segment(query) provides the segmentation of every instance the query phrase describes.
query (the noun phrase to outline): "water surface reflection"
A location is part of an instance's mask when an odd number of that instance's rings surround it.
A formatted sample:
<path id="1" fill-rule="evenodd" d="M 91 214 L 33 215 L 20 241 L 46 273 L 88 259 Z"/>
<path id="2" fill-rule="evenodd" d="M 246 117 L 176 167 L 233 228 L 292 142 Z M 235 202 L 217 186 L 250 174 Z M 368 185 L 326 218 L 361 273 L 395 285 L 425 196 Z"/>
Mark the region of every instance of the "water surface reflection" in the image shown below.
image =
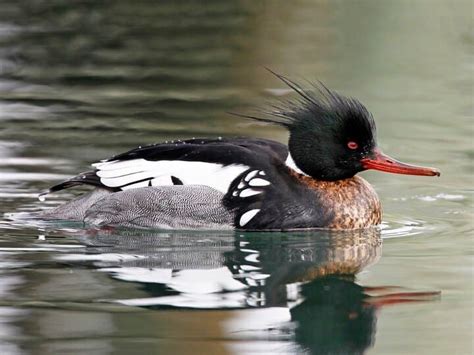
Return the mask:
<path id="1" fill-rule="evenodd" d="M 292 233 L 186 232 L 169 232 L 107 229 L 85 231 L 68 225 L 66 229 L 53 229 L 43 226 L 43 234 L 33 243 L 31 235 L 24 235 L 21 242 L 34 247 L 22 247 L 19 240 L 14 243 L 4 241 L 0 252 L 17 263 L 9 266 L 8 273 L 0 274 L 1 283 L 5 285 L 6 277 L 22 277 L 13 289 L 4 297 L 1 306 L 21 313 L 20 317 L 1 317 L 15 341 L 10 342 L 29 349 L 41 348 L 46 353 L 81 353 L 82 349 L 104 355 L 123 348 L 133 351 L 133 344 L 141 341 L 141 350 L 151 353 L 188 353 L 195 343 L 200 353 L 301 352 L 322 354 L 345 353 L 362 353 L 375 344 L 376 326 L 380 308 L 386 305 L 431 300 L 435 294 L 411 292 L 381 285 L 370 287 L 363 286 L 356 275 L 379 260 L 383 248 L 380 229 L 340 232 L 320 231 Z"/>
<path id="2" fill-rule="evenodd" d="M 119 230 L 98 230 L 76 238 L 88 248 L 55 257 L 58 261 L 72 265 L 94 268 L 109 275 L 112 279 L 131 284 L 141 292 L 141 296 L 125 298 L 120 295 L 116 298 L 99 299 L 104 305 L 114 303 L 137 307 L 158 313 L 158 318 L 172 319 L 166 332 L 177 336 L 181 332 L 179 319 L 202 318 L 188 334 L 198 334 L 205 339 L 223 337 L 257 342 L 262 346 L 274 347 L 277 341 L 280 351 L 292 353 L 297 348 L 313 353 L 362 353 L 374 343 L 377 309 L 386 304 L 423 300 L 433 294 L 395 293 L 390 287 L 366 288 L 356 282 L 356 274 L 379 259 L 381 255 L 382 243 L 379 229 L 348 232 L 254 233 L 241 234 L 233 232 L 151 232 Z M 208 329 L 204 335 L 201 326 Z M 199 309 L 200 313 L 191 314 Z"/>
<path id="3" fill-rule="evenodd" d="M 120 300 L 121 303 L 145 306 L 169 306 L 195 308 L 232 308 L 263 307 L 287 305 L 289 301 L 298 302 L 300 297 L 295 294 L 295 285 L 329 275 L 354 275 L 365 267 L 377 261 L 381 253 L 381 244 L 380 230 L 374 229 L 352 232 L 336 232 L 266 233 L 178 232 L 160 233 L 125 231 L 94 231 L 93 235 L 81 236 L 80 241 L 88 246 L 84 253 L 59 256 L 61 261 L 91 262 L 100 270 L 108 273 L 115 279 L 139 283 L 148 290 L 150 298 Z"/>

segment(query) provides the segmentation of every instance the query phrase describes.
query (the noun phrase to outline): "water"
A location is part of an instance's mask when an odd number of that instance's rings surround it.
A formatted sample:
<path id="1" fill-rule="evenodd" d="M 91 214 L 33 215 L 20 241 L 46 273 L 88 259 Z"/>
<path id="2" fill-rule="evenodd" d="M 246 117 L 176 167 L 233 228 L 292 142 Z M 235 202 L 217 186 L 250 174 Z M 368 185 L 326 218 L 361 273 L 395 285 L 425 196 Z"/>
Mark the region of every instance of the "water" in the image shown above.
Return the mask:
<path id="1" fill-rule="evenodd" d="M 362 174 L 379 192 L 385 212 L 381 231 L 337 233 L 191 233 L 123 231 L 89 231 L 76 224 L 58 227 L 4 219 L 0 220 L 0 350 L 2 354 L 240 353 L 273 353 L 472 354 L 473 285 L 472 270 L 472 159 L 474 155 L 472 113 L 474 41 L 470 1 L 388 1 L 204 2 L 168 2 L 157 4 L 124 1 L 38 2 L 0 1 L 0 213 L 37 211 L 68 200 L 77 192 L 69 191 L 38 202 L 37 192 L 62 179 L 88 169 L 89 164 L 139 145 L 177 138 L 247 135 L 286 141 L 286 133 L 278 128 L 238 119 L 224 112 L 240 112 L 288 94 L 283 85 L 265 70 L 265 66 L 296 78 L 319 79 L 327 85 L 364 102 L 377 119 L 379 143 L 385 152 L 403 161 L 437 167 L 443 172 L 440 178 L 408 177 L 371 172 Z"/>

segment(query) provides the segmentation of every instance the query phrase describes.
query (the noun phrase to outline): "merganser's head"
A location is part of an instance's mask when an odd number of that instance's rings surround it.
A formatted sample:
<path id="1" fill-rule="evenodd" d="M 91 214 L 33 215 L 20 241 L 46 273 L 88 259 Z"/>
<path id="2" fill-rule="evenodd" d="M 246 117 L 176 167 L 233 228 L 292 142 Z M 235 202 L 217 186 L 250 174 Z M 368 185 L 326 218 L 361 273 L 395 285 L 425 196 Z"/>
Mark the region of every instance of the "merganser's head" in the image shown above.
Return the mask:
<path id="1" fill-rule="evenodd" d="M 315 91 L 308 91 L 289 79 L 278 74 L 273 73 L 295 91 L 299 96 L 299 100 L 287 101 L 265 113 L 272 118 L 250 117 L 260 121 L 275 123 L 286 127 L 289 131 L 289 151 L 297 167 L 306 174 L 316 179 L 333 181 L 348 178 L 364 170 L 371 169 L 387 172 L 412 175 L 439 176 L 440 172 L 437 169 L 410 165 L 399 162 L 382 153 L 376 143 L 376 127 L 373 117 L 363 104 L 353 98 L 348 98 L 328 89 L 322 84 L 314 85 Z"/>

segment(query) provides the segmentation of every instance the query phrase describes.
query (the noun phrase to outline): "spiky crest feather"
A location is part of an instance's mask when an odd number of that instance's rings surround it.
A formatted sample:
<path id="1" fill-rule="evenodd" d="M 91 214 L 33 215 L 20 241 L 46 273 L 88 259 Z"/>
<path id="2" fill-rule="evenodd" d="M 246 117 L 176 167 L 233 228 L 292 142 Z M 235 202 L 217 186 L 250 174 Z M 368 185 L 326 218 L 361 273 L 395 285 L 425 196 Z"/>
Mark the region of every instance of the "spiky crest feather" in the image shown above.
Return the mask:
<path id="1" fill-rule="evenodd" d="M 231 114 L 261 122 L 280 125 L 291 131 L 292 129 L 305 127 L 320 126 L 324 124 L 334 124 L 335 119 L 341 121 L 349 119 L 357 120 L 354 124 L 362 125 L 366 129 L 375 133 L 376 128 L 373 117 L 363 104 L 355 98 L 343 96 L 327 87 L 320 81 L 307 83 L 313 88 L 309 90 L 304 89 L 300 84 L 267 68 L 265 68 L 299 95 L 299 98 L 293 99 L 281 100 L 279 104 L 270 104 L 266 109 L 256 109 L 254 114 L 244 114 L 231 112 Z"/>

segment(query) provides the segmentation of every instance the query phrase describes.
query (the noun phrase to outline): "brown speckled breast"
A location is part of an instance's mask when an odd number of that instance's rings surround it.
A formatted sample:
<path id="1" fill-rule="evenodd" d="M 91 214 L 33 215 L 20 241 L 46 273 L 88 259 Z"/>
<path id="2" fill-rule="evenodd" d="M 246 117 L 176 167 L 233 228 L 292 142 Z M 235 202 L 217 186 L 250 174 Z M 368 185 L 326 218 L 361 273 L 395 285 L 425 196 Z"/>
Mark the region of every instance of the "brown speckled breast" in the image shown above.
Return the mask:
<path id="1" fill-rule="evenodd" d="M 316 190 L 321 197 L 322 203 L 334 216 L 332 222 L 326 227 L 333 229 L 355 229 L 364 228 L 380 224 L 382 216 L 382 208 L 377 194 L 371 185 L 361 177 L 355 176 L 351 178 L 337 181 L 319 181 L 305 175 L 295 174 L 300 181 L 311 189 Z"/>

